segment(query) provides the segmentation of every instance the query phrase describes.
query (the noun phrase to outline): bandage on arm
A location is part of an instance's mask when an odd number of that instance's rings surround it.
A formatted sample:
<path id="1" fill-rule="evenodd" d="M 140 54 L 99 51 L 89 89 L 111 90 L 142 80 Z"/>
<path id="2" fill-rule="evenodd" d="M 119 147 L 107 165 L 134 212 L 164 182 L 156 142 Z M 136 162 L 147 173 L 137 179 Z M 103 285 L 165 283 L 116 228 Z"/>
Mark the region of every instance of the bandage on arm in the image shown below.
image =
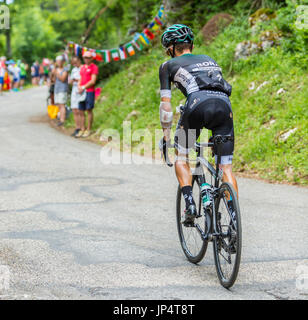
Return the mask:
<path id="1" fill-rule="evenodd" d="M 160 118 L 161 124 L 163 129 L 171 128 L 172 125 L 173 115 L 171 104 L 171 99 L 166 97 L 161 99 L 160 108 Z"/>

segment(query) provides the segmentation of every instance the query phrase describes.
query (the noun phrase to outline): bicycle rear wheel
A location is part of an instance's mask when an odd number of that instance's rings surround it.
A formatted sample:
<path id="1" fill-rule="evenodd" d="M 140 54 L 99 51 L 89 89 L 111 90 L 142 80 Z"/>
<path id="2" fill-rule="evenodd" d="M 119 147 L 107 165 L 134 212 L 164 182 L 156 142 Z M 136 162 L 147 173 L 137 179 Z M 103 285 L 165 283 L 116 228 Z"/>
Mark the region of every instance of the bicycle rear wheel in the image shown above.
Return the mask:
<path id="1" fill-rule="evenodd" d="M 222 286 L 229 289 L 234 283 L 237 277 L 239 269 L 241 256 L 242 240 L 240 209 L 236 193 L 232 185 L 228 183 L 223 183 L 219 189 L 219 195 L 215 202 L 215 209 L 217 224 L 217 230 L 221 235 L 214 238 L 213 245 L 215 264 L 218 277 Z M 228 203 L 231 195 L 232 200 Z"/>
<path id="2" fill-rule="evenodd" d="M 184 220 L 183 218 L 185 206 L 185 202 L 179 185 L 177 195 L 176 218 L 179 237 L 182 249 L 185 255 L 189 261 L 196 264 L 202 260 L 206 252 L 207 248 L 208 242 L 203 239 L 200 232 L 197 228 L 197 224 L 206 234 L 206 227 L 205 218 L 203 214 L 203 209 L 199 185 L 197 176 L 193 176 L 193 180 L 192 183 L 194 200 L 195 200 L 198 213 L 198 216 L 195 220 L 195 226 L 189 227 L 184 226 L 182 222 Z"/>

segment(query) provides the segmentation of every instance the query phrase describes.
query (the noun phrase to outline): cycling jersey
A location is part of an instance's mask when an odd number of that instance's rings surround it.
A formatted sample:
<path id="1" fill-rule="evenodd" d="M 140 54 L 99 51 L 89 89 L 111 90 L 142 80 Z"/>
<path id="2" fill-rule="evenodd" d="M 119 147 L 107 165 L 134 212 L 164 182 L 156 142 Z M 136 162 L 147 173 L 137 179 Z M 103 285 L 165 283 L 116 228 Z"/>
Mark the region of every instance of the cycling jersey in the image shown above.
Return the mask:
<path id="1" fill-rule="evenodd" d="M 219 66 L 213 59 L 205 55 L 199 55 L 185 54 L 183 55 L 172 59 L 162 64 L 160 68 L 159 74 L 161 86 L 161 96 L 171 97 L 171 83 L 174 83 L 176 87 L 180 89 L 187 98 L 189 94 L 203 90 L 211 90 L 223 92 L 230 96 L 232 89 L 231 85 L 223 79 L 221 68 Z"/>
<path id="2" fill-rule="evenodd" d="M 192 148 L 201 131 L 204 127 L 212 131 L 213 136 L 218 134 L 225 135 L 234 136 L 232 109 L 229 97 L 231 95 L 232 87 L 227 81 L 223 79 L 221 68 L 213 59 L 205 55 L 200 55 L 184 54 L 184 55 L 174 58 L 162 64 L 160 68 L 159 74 L 161 86 L 161 97 L 171 98 L 171 83 L 174 83 L 176 87 L 180 89 L 187 99 L 183 113 L 177 126 L 177 130 L 175 134 L 175 146 L 181 154 L 188 154 L 190 149 Z M 223 164 L 228 164 L 232 163 L 234 144 L 234 140 L 224 144 L 221 162 Z"/>

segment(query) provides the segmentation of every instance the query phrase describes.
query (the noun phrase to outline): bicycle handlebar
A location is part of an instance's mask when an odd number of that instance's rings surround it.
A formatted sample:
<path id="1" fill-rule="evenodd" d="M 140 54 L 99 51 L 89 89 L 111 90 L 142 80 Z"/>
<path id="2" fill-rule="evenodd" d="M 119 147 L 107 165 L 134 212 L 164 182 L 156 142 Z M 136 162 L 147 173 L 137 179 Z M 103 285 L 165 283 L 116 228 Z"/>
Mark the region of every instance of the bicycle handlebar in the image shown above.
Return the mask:
<path id="1" fill-rule="evenodd" d="M 199 149 L 210 147 L 208 148 L 213 148 L 215 145 L 227 142 L 227 141 L 232 140 L 235 138 L 231 136 L 229 136 L 218 135 L 213 138 L 213 142 L 202 143 L 196 142 L 195 145 L 195 150 L 196 152 L 200 152 L 201 150 Z M 170 160 L 169 157 L 168 153 L 168 149 L 175 148 L 175 144 L 171 144 L 166 142 L 164 143 L 163 144 L 161 150 L 162 150 L 162 154 L 166 163 L 169 167 L 172 167 L 173 165 Z"/>

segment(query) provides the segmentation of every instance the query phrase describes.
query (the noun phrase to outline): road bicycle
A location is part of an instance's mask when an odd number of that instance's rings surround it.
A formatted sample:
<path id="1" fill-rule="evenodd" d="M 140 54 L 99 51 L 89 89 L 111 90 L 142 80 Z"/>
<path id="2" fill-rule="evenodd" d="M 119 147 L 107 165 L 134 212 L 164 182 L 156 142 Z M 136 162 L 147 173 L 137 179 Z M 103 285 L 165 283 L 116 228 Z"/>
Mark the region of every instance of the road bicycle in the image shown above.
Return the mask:
<path id="1" fill-rule="evenodd" d="M 193 223 L 186 225 L 183 224 L 185 203 L 182 194 L 180 186 L 178 186 L 176 204 L 176 218 L 178 233 L 182 249 L 185 255 L 190 262 L 196 264 L 200 262 L 205 256 L 209 242 L 213 243 L 214 260 L 217 273 L 220 282 L 223 287 L 228 288 L 232 287 L 237 277 L 240 265 L 242 244 L 242 234 L 240 208 L 236 192 L 231 184 L 226 182 L 222 182 L 222 170 L 218 167 L 221 161 L 222 145 L 234 137 L 217 135 L 209 143 L 195 143 L 196 159 L 196 165 L 192 172 L 192 186 L 197 209 L 197 215 Z M 203 155 L 205 148 L 214 148 L 217 156 L 217 163 L 215 169 L 211 164 Z M 205 205 L 203 202 L 204 196 L 204 190 L 202 186 L 207 183 L 207 195 L 210 200 L 210 204 Z M 165 160 L 168 165 L 172 166 L 168 156 L 168 148 L 174 148 L 174 144 L 167 147 L 165 155 Z M 206 182 L 206 176 L 204 172 L 204 168 L 209 172 L 210 178 Z"/>

